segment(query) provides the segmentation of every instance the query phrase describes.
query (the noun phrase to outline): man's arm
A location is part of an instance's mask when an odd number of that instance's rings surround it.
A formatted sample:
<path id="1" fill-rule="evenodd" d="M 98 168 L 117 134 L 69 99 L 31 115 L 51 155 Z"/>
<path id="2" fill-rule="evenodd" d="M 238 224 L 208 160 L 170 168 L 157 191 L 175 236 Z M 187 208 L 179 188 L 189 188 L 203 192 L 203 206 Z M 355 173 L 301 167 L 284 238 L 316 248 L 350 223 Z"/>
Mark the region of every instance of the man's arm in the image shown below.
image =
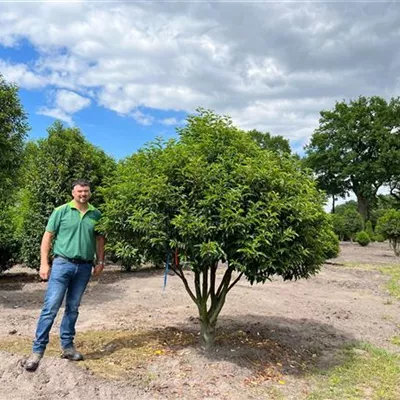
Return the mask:
<path id="1" fill-rule="evenodd" d="M 50 275 L 50 270 L 49 257 L 52 241 L 54 234 L 51 232 L 46 231 L 43 236 L 41 244 L 40 255 L 40 268 L 39 273 L 40 277 L 44 280 L 48 280 Z"/>
<path id="2" fill-rule="evenodd" d="M 96 264 L 93 271 L 93 275 L 95 276 L 100 275 L 104 268 L 104 259 L 105 253 L 104 249 L 105 245 L 105 240 L 104 236 L 100 235 L 96 236 Z"/>

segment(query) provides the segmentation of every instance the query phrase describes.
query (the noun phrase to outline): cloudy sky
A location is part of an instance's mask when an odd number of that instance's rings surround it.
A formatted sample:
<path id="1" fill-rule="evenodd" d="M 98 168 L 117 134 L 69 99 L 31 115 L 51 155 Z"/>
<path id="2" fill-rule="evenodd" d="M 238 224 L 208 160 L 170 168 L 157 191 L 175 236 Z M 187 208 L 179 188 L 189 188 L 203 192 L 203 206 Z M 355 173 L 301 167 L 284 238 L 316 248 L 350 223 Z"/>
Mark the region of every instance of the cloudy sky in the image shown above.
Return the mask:
<path id="1" fill-rule="evenodd" d="M 295 151 L 300 151 L 318 124 L 319 110 L 331 108 L 335 102 L 364 95 L 379 95 L 386 98 L 400 95 L 400 2 L 279 2 L 246 1 L 80 2 L 0 2 L 0 71 L 6 79 L 17 83 L 21 89 L 21 97 L 32 127 L 30 138 L 44 137 L 47 127 L 56 119 L 80 127 L 89 140 L 117 158 L 124 157 L 157 136 L 172 137 L 176 127 L 183 124 L 186 116 L 200 106 L 231 116 L 235 124 L 245 129 L 257 129 L 288 137 Z"/>

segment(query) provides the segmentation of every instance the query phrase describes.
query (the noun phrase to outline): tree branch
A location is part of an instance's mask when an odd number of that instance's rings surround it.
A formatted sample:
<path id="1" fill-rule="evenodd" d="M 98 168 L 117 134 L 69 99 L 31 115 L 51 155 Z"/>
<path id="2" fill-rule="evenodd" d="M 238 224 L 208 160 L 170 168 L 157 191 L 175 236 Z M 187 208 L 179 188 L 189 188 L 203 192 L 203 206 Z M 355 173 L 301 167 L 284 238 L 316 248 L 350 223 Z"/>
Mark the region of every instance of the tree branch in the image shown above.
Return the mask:
<path id="1" fill-rule="evenodd" d="M 239 275 L 232 283 L 228 288 L 227 291 L 227 293 L 232 289 L 241 278 L 243 276 L 244 272 L 241 272 Z"/>
<path id="2" fill-rule="evenodd" d="M 206 267 L 204 267 L 202 275 L 203 279 L 202 296 L 205 302 L 207 302 L 208 298 L 208 268 Z"/>
<path id="3" fill-rule="evenodd" d="M 196 305 L 198 305 L 198 302 L 196 297 L 192 291 L 184 274 L 182 267 L 178 266 L 178 267 L 176 270 L 175 268 L 173 269 L 174 271 L 177 275 L 183 282 L 185 288 L 189 295 Z M 179 272 L 178 274 L 178 270 L 179 268 Z"/>
<path id="4" fill-rule="evenodd" d="M 223 292 L 224 287 L 228 287 L 231 277 L 233 270 L 228 267 L 226 271 L 220 284 L 216 294 L 216 297 L 220 297 L 222 290 Z"/>
<path id="5" fill-rule="evenodd" d="M 211 296 L 212 303 L 214 301 L 216 296 L 215 291 L 216 276 L 216 272 L 218 264 L 218 262 L 217 262 L 213 264 L 210 269 L 210 288 L 209 293 Z"/>

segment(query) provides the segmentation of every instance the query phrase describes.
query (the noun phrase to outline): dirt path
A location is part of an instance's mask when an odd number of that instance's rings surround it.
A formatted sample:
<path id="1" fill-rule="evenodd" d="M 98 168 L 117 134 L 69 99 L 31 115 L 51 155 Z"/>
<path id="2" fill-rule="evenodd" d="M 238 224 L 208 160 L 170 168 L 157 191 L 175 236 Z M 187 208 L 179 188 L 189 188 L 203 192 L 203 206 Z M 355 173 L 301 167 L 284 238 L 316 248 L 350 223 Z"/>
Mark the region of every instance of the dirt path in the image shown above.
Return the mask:
<path id="1" fill-rule="evenodd" d="M 197 335 L 199 328 L 196 309 L 177 276 L 169 276 L 165 292 L 163 292 L 163 271 L 145 271 L 127 274 L 112 268 L 97 280 L 91 282 L 83 302 L 77 328 L 78 338 L 82 343 L 96 331 L 102 344 L 101 352 L 94 350 L 85 362 L 79 366 L 60 359 L 53 353 L 46 355 L 37 373 L 29 374 L 20 367 L 22 356 L 17 344 L 22 343 L 29 347 L 41 306 L 46 284 L 38 281 L 35 274 L 20 268 L 12 270 L 0 278 L 0 341 L 6 344 L 0 354 L 0 399 L 37 399 L 45 400 L 68 399 L 171 399 L 175 398 L 200 399 L 250 399 L 267 398 L 273 391 L 273 383 L 284 381 L 287 398 L 299 399 L 298 390 L 305 392 L 309 389 L 303 375 L 306 367 L 312 364 L 322 368 L 332 367 L 334 350 L 356 340 L 362 340 L 398 353 L 399 347 L 390 344 L 390 338 L 399 333 L 400 319 L 400 302 L 392 299 L 384 288 L 387 277 L 376 269 L 346 268 L 357 264 L 390 265 L 400 264 L 385 244 L 378 243 L 364 248 L 350 244 L 343 244 L 340 257 L 327 264 L 317 276 L 305 281 L 283 283 L 279 280 L 252 287 L 245 281 L 240 281 L 230 293 L 219 320 L 219 350 L 212 356 L 205 356 L 198 345 Z M 104 379 L 93 373 L 91 362 L 127 351 L 136 352 L 139 338 L 149 344 L 154 339 L 161 349 L 153 348 L 154 354 L 145 365 L 136 363 L 131 369 L 122 364 L 127 380 Z M 265 381 L 261 395 L 259 386 L 251 385 L 258 379 Z M 60 320 L 58 319 L 52 332 L 57 335 Z M 108 340 L 110 332 L 117 332 L 116 336 Z M 186 339 L 185 345 L 173 338 Z M 57 338 L 53 338 L 53 345 L 57 346 Z"/>

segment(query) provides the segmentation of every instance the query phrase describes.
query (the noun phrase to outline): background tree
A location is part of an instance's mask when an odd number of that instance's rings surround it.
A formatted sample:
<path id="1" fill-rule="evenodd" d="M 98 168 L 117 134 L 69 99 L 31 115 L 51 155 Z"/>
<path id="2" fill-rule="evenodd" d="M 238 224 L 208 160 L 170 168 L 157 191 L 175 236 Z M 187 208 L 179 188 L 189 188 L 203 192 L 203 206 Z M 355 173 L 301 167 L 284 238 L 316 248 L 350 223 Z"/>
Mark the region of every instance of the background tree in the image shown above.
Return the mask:
<path id="1" fill-rule="evenodd" d="M 390 245 L 392 248 L 396 256 L 400 256 L 400 211 L 389 209 L 379 218 L 376 228 L 376 233 L 383 235 L 384 238 L 389 240 Z"/>
<path id="2" fill-rule="evenodd" d="M 273 136 L 268 132 L 264 133 L 256 130 L 252 130 L 248 132 L 252 138 L 262 149 L 269 150 L 280 155 L 291 155 L 291 150 L 289 140 L 280 135 Z"/>
<path id="3" fill-rule="evenodd" d="M 362 231 L 364 226 L 362 217 L 357 210 L 357 203 L 352 200 L 347 202 L 336 207 L 335 214 L 332 214 L 333 227 L 334 231 L 340 240 L 348 241 L 346 240 L 353 240 L 358 232 Z"/>
<path id="4" fill-rule="evenodd" d="M 18 87 L 13 84 L 7 83 L 0 74 L 0 272 L 10 267 L 17 261 L 18 255 L 19 243 L 15 234 L 14 218 L 15 216 L 13 209 L 16 195 L 19 184 L 19 171 L 21 164 L 24 142 L 29 128 L 26 114 L 21 104 L 18 94 Z"/>
<path id="5" fill-rule="evenodd" d="M 313 134 L 310 144 L 306 146 L 307 162 L 313 169 L 318 177 L 325 176 L 339 184 L 339 193 L 351 190 L 357 195 L 358 210 L 364 219 L 368 219 L 372 204 L 375 200 L 378 189 L 383 185 L 391 182 L 397 169 L 398 159 L 400 148 L 400 136 L 399 132 L 400 122 L 400 102 L 398 98 L 388 101 L 375 96 L 370 98 L 361 97 L 349 103 L 338 101 L 332 111 L 321 111 L 320 126 Z"/>
<path id="6" fill-rule="evenodd" d="M 104 180 L 114 172 L 115 162 L 101 150 L 89 143 L 77 128 L 65 128 L 61 122 L 55 122 L 48 130 L 48 137 L 28 144 L 25 150 L 23 175 L 24 187 L 20 193 L 21 217 L 22 256 L 25 263 L 32 268 L 39 268 L 40 243 L 48 218 L 54 208 L 71 200 L 71 183 L 78 178 L 88 179 L 92 183 L 93 189 L 92 203 L 101 208 L 102 197 L 98 190 Z"/>
<path id="7" fill-rule="evenodd" d="M 266 281 L 276 274 L 286 280 L 306 278 L 317 272 L 324 260 L 338 251 L 338 242 L 331 229 L 328 216 L 323 209 L 324 195 L 316 189 L 315 183 L 303 170 L 298 161 L 263 150 L 245 133 L 235 128 L 227 117 L 221 117 L 209 111 L 199 110 L 199 116 L 189 116 L 187 126 L 179 131 L 181 141 L 157 142 L 119 163 L 115 180 L 104 191 L 106 202 L 102 228 L 106 233 L 109 242 L 140 262 L 170 260 L 172 270 L 178 275 L 189 295 L 197 306 L 200 318 L 202 343 L 208 349 L 213 347 L 218 316 L 226 300 L 227 294 L 244 275 L 251 284 Z M 193 272 L 193 284 L 189 282 L 186 268 Z M 180 260 L 174 263 L 176 254 Z"/>

